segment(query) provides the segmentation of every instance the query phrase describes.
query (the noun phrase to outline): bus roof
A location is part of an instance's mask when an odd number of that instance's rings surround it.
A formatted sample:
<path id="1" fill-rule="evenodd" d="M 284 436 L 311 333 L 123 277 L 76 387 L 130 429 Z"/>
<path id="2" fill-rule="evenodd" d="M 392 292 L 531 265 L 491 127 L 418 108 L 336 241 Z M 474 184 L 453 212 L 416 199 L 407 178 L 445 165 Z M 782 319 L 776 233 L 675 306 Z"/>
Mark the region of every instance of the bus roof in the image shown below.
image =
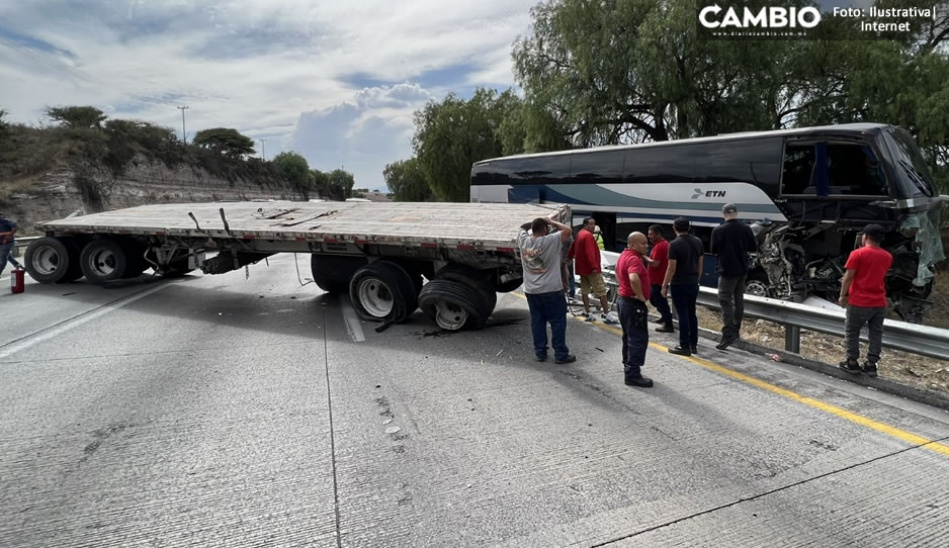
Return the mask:
<path id="1" fill-rule="evenodd" d="M 779 137 L 833 131 L 852 133 L 860 133 L 877 130 L 891 126 L 887 124 L 875 123 L 849 123 L 843 124 L 760 131 L 740 132 L 724 134 L 713 136 L 661 141 L 654 141 L 642 143 L 625 145 L 608 145 L 588 148 L 572 149 L 539 153 L 513 155 L 482 160 L 474 163 L 474 165 L 487 164 L 496 161 L 555 156 L 570 154 L 580 154 L 600 152 L 608 150 L 617 150 L 647 148 L 657 146 L 669 146 L 688 143 L 701 143 L 719 141 L 739 140 L 763 137 Z"/>

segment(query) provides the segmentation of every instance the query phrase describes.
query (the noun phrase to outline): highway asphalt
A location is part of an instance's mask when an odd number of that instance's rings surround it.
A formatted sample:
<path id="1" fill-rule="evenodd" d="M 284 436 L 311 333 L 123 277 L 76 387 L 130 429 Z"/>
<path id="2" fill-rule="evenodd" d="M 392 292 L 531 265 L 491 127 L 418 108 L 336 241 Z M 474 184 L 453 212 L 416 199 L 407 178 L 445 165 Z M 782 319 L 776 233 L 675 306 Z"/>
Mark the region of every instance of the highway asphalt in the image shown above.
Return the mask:
<path id="1" fill-rule="evenodd" d="M 623 386 L 618 327 L 570 319 L 566 336 L 577 363 L 561 365 L 533 362 L 527 306 L 520 293 L 503 294 L 485 330 L 444 333 L 418 311 L 408 322 L 377 332 L 378 324 L 358 321 L 346 296 L 328 295 L 297 278 L 308 276 L 308 257 L 282 254 L 244 270 L 216 276 L 194 274 L 178 281 L 135 281 L 106 289 L 81 282 L 59 286 L 29 283 L 24 294 L 0 293 L 0 540 L 3 547 L 198 546 L 312 546 L 321 547 L 464 546 L 489 547 L 844 546 L 949 546 L 949 414 L 941 410 L 740 350 L 719 351 L 702 339 L 698 358 L 668 355 L 675 337 L 653 333 L 645 372 L 657 384 L 648 390 Z"/>

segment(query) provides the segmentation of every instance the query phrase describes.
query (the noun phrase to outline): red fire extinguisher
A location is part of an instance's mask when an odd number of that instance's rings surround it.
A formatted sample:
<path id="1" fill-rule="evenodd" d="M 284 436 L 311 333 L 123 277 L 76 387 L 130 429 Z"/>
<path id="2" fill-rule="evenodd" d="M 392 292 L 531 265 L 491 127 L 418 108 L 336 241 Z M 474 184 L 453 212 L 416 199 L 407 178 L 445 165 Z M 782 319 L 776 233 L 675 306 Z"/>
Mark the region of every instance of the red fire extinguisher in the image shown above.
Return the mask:
<path id="1" fill-rule="evenodd" d="M 23 293 L 25 286 L 25 272 L 22 268 L 18 267 L 12 272 L 11 279 L 11 293 Z"/>

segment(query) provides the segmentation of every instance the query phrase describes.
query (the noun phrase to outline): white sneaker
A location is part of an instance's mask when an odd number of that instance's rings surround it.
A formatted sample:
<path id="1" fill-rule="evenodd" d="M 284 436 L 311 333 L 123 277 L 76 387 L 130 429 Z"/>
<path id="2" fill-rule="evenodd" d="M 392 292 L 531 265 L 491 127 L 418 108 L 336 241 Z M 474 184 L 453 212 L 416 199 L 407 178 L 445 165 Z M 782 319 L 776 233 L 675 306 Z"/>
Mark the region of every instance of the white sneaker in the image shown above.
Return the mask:
<path id="1" fill-rule="evenodd" d="M 619 323 L 618 317 L 612 312 L 606 314 L 601 314 L 601 320 L 605 323 L 610 324 L 614 324 Z"/>

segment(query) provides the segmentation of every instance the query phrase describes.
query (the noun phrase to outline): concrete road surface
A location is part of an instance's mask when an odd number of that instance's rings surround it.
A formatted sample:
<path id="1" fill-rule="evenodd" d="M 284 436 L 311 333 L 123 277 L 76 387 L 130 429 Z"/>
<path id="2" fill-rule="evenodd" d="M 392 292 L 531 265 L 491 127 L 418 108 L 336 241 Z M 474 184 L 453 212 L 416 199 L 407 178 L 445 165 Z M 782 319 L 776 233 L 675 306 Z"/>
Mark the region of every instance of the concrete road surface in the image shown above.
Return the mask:
<path id="1" fill-rule="evenodd" d="M 649 390 L 623 386 L 618 329 L 571 319 L 567 334 L 576 364 L 534 363 L 525 300 L 516 293 L 502 295 L 486 330 L 445 333 L 418 313 L 407 322 L 377 333 L 378 324 L 358 321 L 348 300 L 299 283 L 296 271 L 308 277 L 308 257 L 287 255 L 230 274 L 102 288 L 80 282 L 59 287 L 29 283 L 24 294 L 0 293 L 0 543 L 3 547 L 220 546 L 406 547 L 654 547 L 684 546 L 946 547 L 949 543 L 949 416 L 942 411 L 737 350 L 720 352 L 701 340 L 699 358 L 680 358 L 664 351 L 675 339 L 654 333 L 645 371 L 657 384 Z"/>

